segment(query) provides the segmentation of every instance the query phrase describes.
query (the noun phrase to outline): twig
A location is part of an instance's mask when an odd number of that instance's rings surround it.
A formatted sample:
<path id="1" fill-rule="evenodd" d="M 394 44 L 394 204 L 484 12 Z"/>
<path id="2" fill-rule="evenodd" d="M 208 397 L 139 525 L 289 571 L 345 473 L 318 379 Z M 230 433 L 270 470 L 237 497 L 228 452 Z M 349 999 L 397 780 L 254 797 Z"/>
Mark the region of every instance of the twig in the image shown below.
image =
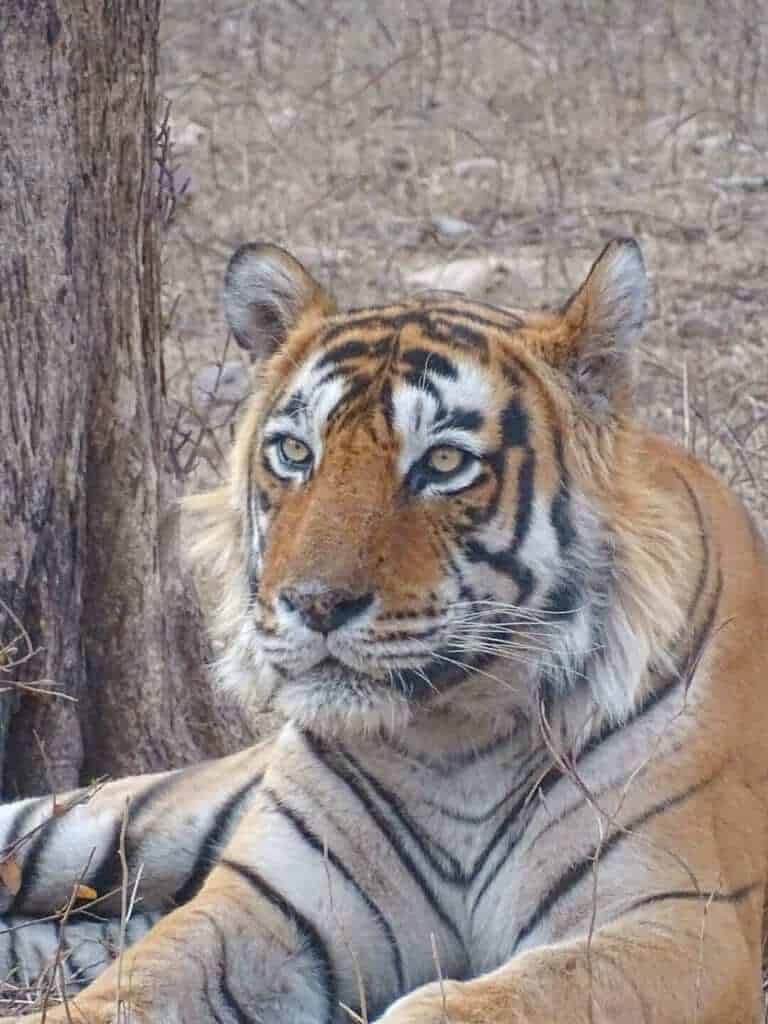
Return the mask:
<path id="1" fill-rule="evenodd" d="M 129 896 L 128 892 L 129 878 L 129 869 L 126 852 L 126 834 L 131 800 L 130 796 L 126 797 L 121 826 L 118 852 L 121 868 L 121 914 L 116 973 L 115 1012 L 115 1024 L 119 1024 L 123 1016 L 123 1004 L 121 998 L 122 970 L 129 910 Z"/>
<path id="2" fill-rule="evenodd" d="M 435 934 L 431 931 L 430 938 L 431 948 L 441 994 L 442 1008 L 442 1020 L 441 1024 L 450 1024 L 447 1009 L 447 1000 L 443 974 L 438 951 Z"/>
<path id="3" fill-rule="evenodd" d="M 62 915 L 57 944 L 52 968 L 50 973 L 50 977 L 43 995 L 42 1003 L 41 1024 L 45 1024 L 50 996 L 61 965 L 61 956 L 64 940 L 66 924 L 89 869 L 94 855 L 94 850 L 92 850 L 86 863 L 72 889 Z M 63 985 L 62 994 L 65 1006 L 67 1002 L 66 984 Z M 67 1008 L 66 1012 L 69 1020 L 69 1012 Z"/>
<path id="4" fill-rule="evenodd" d="M 88 802 L 105 784 L 107 778 L 101 778 L 93 783 L 83 791 L 75 794 L 68 800 L 62 804 L 58 805 L 54 803 L 52 815 L 42 821 L 36 826 L 30 829 L 8 846 L 0 850 L 0 862 L 8 859 L 12 856 L 31 839 L 34 835 L 47 826 L 52 817 L 59 817 L 67 813 L 77 806 Z"/>

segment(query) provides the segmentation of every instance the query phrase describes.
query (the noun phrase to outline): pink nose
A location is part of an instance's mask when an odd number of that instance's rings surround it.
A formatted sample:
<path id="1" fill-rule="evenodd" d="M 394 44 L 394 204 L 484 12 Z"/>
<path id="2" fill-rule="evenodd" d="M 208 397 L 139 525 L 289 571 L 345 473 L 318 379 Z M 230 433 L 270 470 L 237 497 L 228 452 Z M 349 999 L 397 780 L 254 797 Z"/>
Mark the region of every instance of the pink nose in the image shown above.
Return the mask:
<path id="1" fill-rule="evenodd" d="M 278 598 L 285 608 L 298 613 L 305 625 L 317 632 L 327 634 L 339 628 L 364 612 L 373 602 L 373 593 L 358 595 L 342 589 L 335 589 L 312 582 L 282 589 Z"/>

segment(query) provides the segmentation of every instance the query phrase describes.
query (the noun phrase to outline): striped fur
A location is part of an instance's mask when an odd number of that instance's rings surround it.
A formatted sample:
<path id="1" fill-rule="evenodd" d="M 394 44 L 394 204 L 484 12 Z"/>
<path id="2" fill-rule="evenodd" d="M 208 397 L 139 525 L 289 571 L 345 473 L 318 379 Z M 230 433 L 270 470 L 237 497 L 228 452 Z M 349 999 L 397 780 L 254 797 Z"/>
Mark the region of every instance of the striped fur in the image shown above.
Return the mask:
<path id="1" fill-rule="evenodd" d="M 623 240 L 609 245 L 575 296 L 555 314 L 502 310 L 444 293 L 342 314 L 296 260 L 272 246 L 246 246 L 229 263 L 225 300 L 238 340 L 261 358 L 252 404 L 240 426 L 225 487 L 189 502 L 192 556 L 211 601 L 220 680 L 249 706 L 277 708 L 288 720 L 273 742 L 232 757 L 167 775 L 112 783 L 66 813 L 52 816 L 49 799 L 25 801 L 0 810 L 0 846 L 14 849 L 22 888 L 4 896 L 0 967 L 21 981 L 58 956 L 73 984 L 91 979 L 121 940 L 114 921 L 126 892 L 138 892 L 125 955 L 76 998 L 72 1019 L 116 1023 L 116 984 L 130 1021 L 170 1024 L 339 1024 L 353 1014 L 390 1024 L 755 1023 L 760 1020 L 760 964 L 768 831 L 768 703 L 763 696 L 768 660 L 768 562 L 763 544 L 740 504 L 704 466 L 641 427 L 633 414 L 634 344 L 644 316 L 645 274 L 636 244 Z M 78 880 L 104 897 L 94 908 L 75 904 L 66 922 L 33 923 L 37 915 L 57 915 Z M 127 875 L 117 854 L 124 828 Z"/>

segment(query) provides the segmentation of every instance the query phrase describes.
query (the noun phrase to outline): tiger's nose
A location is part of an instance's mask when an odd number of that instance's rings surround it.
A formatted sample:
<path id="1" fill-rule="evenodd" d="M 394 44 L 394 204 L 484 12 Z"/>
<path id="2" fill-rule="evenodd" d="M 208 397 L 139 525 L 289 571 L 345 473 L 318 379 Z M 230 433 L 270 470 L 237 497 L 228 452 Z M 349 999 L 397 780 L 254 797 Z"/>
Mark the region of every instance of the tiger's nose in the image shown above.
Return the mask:
<path id="1" fill-rule="evenodd" d="M 298 613 L 306 626 L 315 631 L 325 634 L 332 632 L 364 612 L 373 602 L 373 593 L 355 594 L 343 589 L 335 589 L 314 583 L 309 583 L 282 589 L 278 598 L 285 608 Z"/>

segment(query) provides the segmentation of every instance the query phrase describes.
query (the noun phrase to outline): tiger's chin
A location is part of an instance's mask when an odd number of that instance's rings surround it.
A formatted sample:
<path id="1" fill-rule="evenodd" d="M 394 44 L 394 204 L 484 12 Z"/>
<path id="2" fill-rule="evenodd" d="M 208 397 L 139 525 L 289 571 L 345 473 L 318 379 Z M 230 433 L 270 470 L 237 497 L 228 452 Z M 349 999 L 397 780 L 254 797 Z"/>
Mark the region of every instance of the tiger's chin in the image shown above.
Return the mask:
<path id="1" fill-rule="evenodd" d="M 274 708 L 299 727 L 329 738 L 380 735 L 394 736 L 402 732 L 411 721 L 418 704 L 385 680 L 377 679 L 333 659 L 328 659 L 297 677 L 281 677 L 276 673 L 272 700 Z"/>
<path id="2" fill-rule="evenodd" d="M 524 703 L 523 692 L 487 669 L 495 667 L 491 658 L 481 655 L 466 655 L 461 663 L 446 655 L 433 656 L 422 665 L 403 667 L 380 667 L 376 675 L 329 655 L 310 666 L 289 669 L 265 659 L 257 643 L 233 643 L 226 654 L 215 663 L 216 678 L 221 687 L 236 695 L 244 712 L 255 721 L 263 712 L 274 712 L 301 728 L 327 738 L 402 737 L 408 727 L 420 722 L 422 727 L 436 716 L 444 723 L 446 712 L 468 720 L 491 719 L 490 730 L 495 731 L 497 721 L 504 719 L 508 705 Z M 482 701 L 478 704 L 478 685 L 483 691 Z"/>

